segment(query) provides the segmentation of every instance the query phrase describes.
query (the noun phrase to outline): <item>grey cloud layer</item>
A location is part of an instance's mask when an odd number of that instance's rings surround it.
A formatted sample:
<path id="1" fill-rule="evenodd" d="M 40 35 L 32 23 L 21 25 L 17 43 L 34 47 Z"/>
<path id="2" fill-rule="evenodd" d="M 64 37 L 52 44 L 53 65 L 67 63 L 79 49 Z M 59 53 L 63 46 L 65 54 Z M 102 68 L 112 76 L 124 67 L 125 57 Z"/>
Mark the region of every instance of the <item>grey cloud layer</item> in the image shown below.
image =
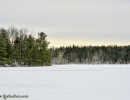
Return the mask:
<path id="1" fill-rule="evenodd" d="M 31 27 L 34 27 L 34 31 L 36 27 L 37 29 L 45 31 L 51 38 L 69 38 L 78 38 L 80 39 L 84 38 L 95 39 L 101 39 L 106 40 L 104 39 L 110 40 L 115 38 L 115 40 L 122 41 L 126 41 L 130 43 L 130 40 L 127 38 L 130 37 L 130 27 L 129 29 L 130 23 L 130 12 L 129 14 L 130 8 L 130 1 L 128 0 L 74 0 L 23 0 L 0 0 L 1 1 L 0 12 L 2 12 L 0 15 L 0 24 L 3 25 L 19 25 Z"/>

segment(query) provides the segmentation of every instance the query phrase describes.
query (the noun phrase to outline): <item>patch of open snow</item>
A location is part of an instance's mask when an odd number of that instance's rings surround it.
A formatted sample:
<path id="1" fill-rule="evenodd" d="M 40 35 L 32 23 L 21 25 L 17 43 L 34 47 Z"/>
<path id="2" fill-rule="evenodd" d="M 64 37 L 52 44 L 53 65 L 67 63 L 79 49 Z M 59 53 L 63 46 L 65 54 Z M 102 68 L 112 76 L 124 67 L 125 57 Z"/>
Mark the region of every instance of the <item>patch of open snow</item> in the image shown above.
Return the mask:
<path id="1" fill-rule="evenodd" d="M 30 97 L 24 100 L 129 100 L 130 100 L 130 77 L 129 79 L 130 73 L 130 65 L 52 65 L 54 66 L 44 67 L 12 67 L 0 68 L 0 95 L 7 94 L 12 94 L 22 95 L 26 94 Z M 17 99 L 19 100 L 23 100 L 24 99 Z M 13 99 L 8 99 L 11 100 L 15 100 Z"/>

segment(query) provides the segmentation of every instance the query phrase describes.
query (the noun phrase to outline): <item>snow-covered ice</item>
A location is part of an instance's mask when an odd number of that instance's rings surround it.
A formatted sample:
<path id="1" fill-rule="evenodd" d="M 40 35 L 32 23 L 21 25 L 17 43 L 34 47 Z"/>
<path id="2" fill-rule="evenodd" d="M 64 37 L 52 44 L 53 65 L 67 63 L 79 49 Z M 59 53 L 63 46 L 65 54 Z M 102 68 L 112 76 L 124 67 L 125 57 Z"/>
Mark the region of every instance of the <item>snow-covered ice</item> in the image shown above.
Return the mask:
<path id="1" fill-rule="evenodd" d="M 26 99 L 14 99 L 17 100 L 130 100 L 130 65 L 54 65 L 50 67 L 16 67 L 10 68 L 8 67 L 4 68 L 0 68 L 0 95 L 6 94 L 6 95 L 10 94 L 11 95 L 15 94 L 18 95 L 27 95 L 30 97 Z M 6 100 L 15 100 L 10 98 Z M 0 100 L 4 100 L 1 97 Z"/>

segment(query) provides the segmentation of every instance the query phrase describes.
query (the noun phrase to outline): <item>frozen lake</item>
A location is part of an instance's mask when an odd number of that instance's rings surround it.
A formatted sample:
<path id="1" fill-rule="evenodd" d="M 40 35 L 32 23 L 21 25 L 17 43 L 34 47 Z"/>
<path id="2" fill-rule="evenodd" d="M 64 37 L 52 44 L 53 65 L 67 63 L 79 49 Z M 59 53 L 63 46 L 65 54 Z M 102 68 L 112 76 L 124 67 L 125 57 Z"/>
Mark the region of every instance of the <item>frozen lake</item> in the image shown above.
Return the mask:
<path id="1" fill-rule="evenodd" d="M 17 100 L 130 100 L 130 65 L 53 65 L 55 66 L 47 67 L 36 67 L 38 68 L 32 67 L 27 68 L 29 67 L 21 68 L 23 67 L 7 68 L 0 68 L 0 94 L 1 96 L 5 94 L 8 95 L 8 94 L 12 95 L 16 94 L 17 95 L 28 95 L 29 97 L 30 98 L 22 99 L 14 99 Z M 9 98 L 6 100 L 15 100 Z M 5 100 L 1 98 L 0 98 L 0 100 Z"/>

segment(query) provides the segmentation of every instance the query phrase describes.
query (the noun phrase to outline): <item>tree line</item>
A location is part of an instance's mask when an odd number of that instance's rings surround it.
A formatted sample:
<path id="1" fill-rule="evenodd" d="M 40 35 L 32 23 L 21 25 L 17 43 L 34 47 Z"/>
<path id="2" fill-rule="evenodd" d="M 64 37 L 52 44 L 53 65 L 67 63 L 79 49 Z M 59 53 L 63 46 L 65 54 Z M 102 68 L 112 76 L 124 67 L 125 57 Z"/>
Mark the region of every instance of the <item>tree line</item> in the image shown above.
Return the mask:
<path id="1" fill-rule="evenodd" d="M 0 31 L 0 66 L 36 66 L 51 65 L 51 54 L 49 50 L 48 49 L 49 42 L 46 39 L 47 35 L 43 32 L 38 33 L 38 37 L 37 38 L 31 35 L 32 34 L 27 34 L 27 30 L 25 29 L 18 29 L 14 27 L 11 27 L 8 29 L 1 28 Z"/>
<path id="2" fill-rule="evenodd" d="M 48 48 L 49 43 L 46 38 L 47 36 L 44 32 L 40 32 L 37 37 L 35 37 L 32 35 L 28 33 L 26 29 L 18 29 L 14 27 L 11 27 L 8 29 L 1 28 L 0 31 L 0 66 L 41 66 L 55 64 L 126 64 L 130 63 L 130 45 L 126 46 L 116 46 L 118 45 L 110 46 L 74 46 L 76 45 L 71 46 L 55 48 Z"/>
<path id="3" fill-rule="evenodd" d="M 126 64 L 130 63 L 130 45 L 126 46 L 116 46 L 118 45 L 110 46 L 77 46 L 73 45 L 73 46 L 64 47 L 56 48 L 52 48 L 50 49 L 52 56 L 52 63 L 55 64 Z"/>

